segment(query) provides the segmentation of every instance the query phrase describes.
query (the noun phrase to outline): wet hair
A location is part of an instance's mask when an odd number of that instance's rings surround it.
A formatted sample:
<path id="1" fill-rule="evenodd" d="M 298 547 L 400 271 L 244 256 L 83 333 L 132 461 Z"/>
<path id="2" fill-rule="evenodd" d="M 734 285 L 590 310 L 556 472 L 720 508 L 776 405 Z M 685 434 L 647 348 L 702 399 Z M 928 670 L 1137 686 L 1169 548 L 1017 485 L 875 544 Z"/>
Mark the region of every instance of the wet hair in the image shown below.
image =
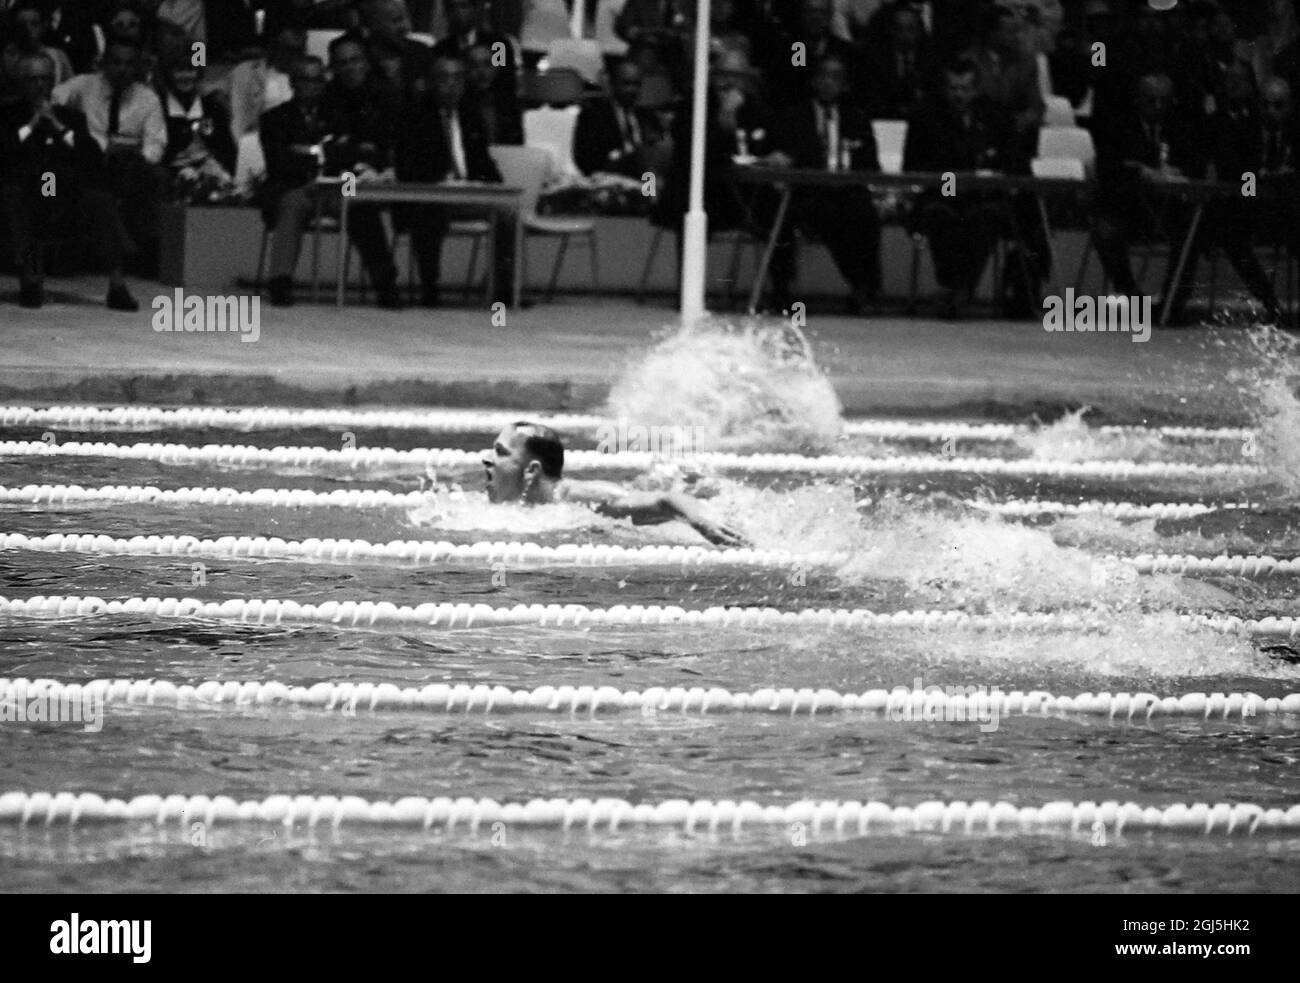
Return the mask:
<path id="1" fill-rule="evenodd" d="M 517 421 L 514 425 L 517 431 L 525 436 L 524 451 L 541 464 L 543 475 L 552 480 L 559 480 L 562 476 L 564 460 L 564 448 L 558 434 L 551 428 L 526 421 Z"/>

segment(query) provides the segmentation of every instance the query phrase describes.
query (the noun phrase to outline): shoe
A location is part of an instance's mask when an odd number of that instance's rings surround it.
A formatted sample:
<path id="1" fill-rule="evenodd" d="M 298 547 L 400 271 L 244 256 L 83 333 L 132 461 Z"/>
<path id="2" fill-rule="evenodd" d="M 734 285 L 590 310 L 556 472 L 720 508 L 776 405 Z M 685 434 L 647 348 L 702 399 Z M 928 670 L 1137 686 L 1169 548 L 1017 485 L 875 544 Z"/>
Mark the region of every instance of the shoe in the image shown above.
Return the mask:
<path id="1" fill-rule="evenodd" d="M 134 312 L 139 310 L 139 304 L 124 285 L 118 285 L 109 287 L 105 305 L 111 310 L 127 312 Z"/>
<path id="2" fill-rule="evenodd" d="M 863 289 L 854 289 L 847 299 L 847 311 L 850 316 L 860 316 L 874 310 L 876 302 L 875 293 Z"/>
<path id="3" fill-rule="evenodd" d="M 421 297 L 420 306 L 427 308 L 436 308 L 441 306 L 441 300 L 439 292 L 427 290 L 422 293 Z"/>
<path id="4" fill-rule="evenodd" d="M 43 306 L 45 299 L 43 285 L 38 282 L 27 282 L 20 285 L 19 302 L 23 308 L 37 309 Z"/>
<path id="5" fill-rule="evenodd" d="M 390 286 L 379 291 L 378 299 L 377 303 L 380 308 L 388 310 L 400 310 L 404 308 L 404 303 L 399 293 L 395 287 Z"/>
<path id="6" fill-rule="evenodd" d="M 268 289 L 272 306 L 281 307 L 293 306 L 294 302 L 292 282 L 291 278 L 287 276 L 275 276 L 268 281 Z"/>

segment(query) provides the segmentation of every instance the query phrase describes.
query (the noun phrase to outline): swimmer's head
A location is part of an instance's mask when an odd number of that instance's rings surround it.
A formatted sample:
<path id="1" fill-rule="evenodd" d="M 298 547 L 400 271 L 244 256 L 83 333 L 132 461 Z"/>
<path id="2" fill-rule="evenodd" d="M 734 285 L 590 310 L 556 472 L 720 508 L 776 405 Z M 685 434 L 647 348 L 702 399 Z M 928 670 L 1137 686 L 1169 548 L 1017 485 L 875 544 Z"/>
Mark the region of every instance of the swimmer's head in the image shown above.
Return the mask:
<path id="1" fill-rule="evenodd" d="M 492 447 L 484 452 L 483 461 L 486 471 L 488 497 L 491 502 L 508 502 L 517 501 L 538 502 L 550 500 L 554 485 L 561 480 L 564 460 L 564 448 L 559 436 L 551 428 L 522 421 L 505 427 L 497 436 Z"/>

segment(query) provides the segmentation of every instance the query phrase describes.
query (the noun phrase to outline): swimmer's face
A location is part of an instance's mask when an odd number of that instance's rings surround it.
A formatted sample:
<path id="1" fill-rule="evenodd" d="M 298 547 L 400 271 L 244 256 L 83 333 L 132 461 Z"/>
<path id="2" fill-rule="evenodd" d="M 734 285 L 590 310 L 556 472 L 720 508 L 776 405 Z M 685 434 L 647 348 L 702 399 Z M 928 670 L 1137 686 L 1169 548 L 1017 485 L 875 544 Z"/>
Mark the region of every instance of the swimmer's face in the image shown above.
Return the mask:
<path id="1" fill-rule="evenodd" d="M 530 479 L 535 481 L 541 470 L 541 463 L 530 457 L 525 450 L 526 436 L 511 425 L 504 428 L 497 436 L 492 447 L 484 452 L 483 461 L 486 471 L 487 493 L 490 501 L 495 503 L 517 501 L 523 498 Z"/>

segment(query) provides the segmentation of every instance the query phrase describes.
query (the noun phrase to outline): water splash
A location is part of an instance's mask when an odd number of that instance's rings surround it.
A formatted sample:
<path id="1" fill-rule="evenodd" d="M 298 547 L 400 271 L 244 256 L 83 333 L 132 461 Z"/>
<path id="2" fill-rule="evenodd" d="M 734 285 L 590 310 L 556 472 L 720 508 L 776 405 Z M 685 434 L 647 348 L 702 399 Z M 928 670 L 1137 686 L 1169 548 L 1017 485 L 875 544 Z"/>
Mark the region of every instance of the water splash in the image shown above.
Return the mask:
<path id="1" fill-rule="evenodd" d="M 787 322 L 751 320 L 738 324 L 717 318 L 667 336 L 635 364 L 628 366 L 610 392 L 609 415 L 641 426 L 692 427 L 696 449 L 788 451 L 827 449 L 841 432 L 841 406 L 831 384 L 813 360 L 806 338 Z"/>
<path id="2" fill-rule="evenodd" d="M 1226 376 L 1229 384 L 1236 387 L 1252 419 L 1256 439 L 1245 441 L 1240 449 L 1241 456 L 1264 467 L 1288 501 L 1300 496 L 1300 401 L 1296 394 L 1300 386 L 1300 340 L 1272 326 L 1258 326 L 1250 329 L 1216 333 L 1212 341 L 1229 367 Z"/>
<path id="3" fill-rule="evenodd" d="M 508 534 L 510 539 L 556 532 L 611 528 L 615 522 L 598 515 L 585 505 L 570 503 L 556 503 L 545 505 L 527 505 L 520 503 L 491 503 L 483 493 L 466 493 L 458 485 L 438 486 L 427 492 L 425 503 L 407 513 L 407 521 L 414 527 L 429 528 L 447 532 L 474 532 Z"/>

